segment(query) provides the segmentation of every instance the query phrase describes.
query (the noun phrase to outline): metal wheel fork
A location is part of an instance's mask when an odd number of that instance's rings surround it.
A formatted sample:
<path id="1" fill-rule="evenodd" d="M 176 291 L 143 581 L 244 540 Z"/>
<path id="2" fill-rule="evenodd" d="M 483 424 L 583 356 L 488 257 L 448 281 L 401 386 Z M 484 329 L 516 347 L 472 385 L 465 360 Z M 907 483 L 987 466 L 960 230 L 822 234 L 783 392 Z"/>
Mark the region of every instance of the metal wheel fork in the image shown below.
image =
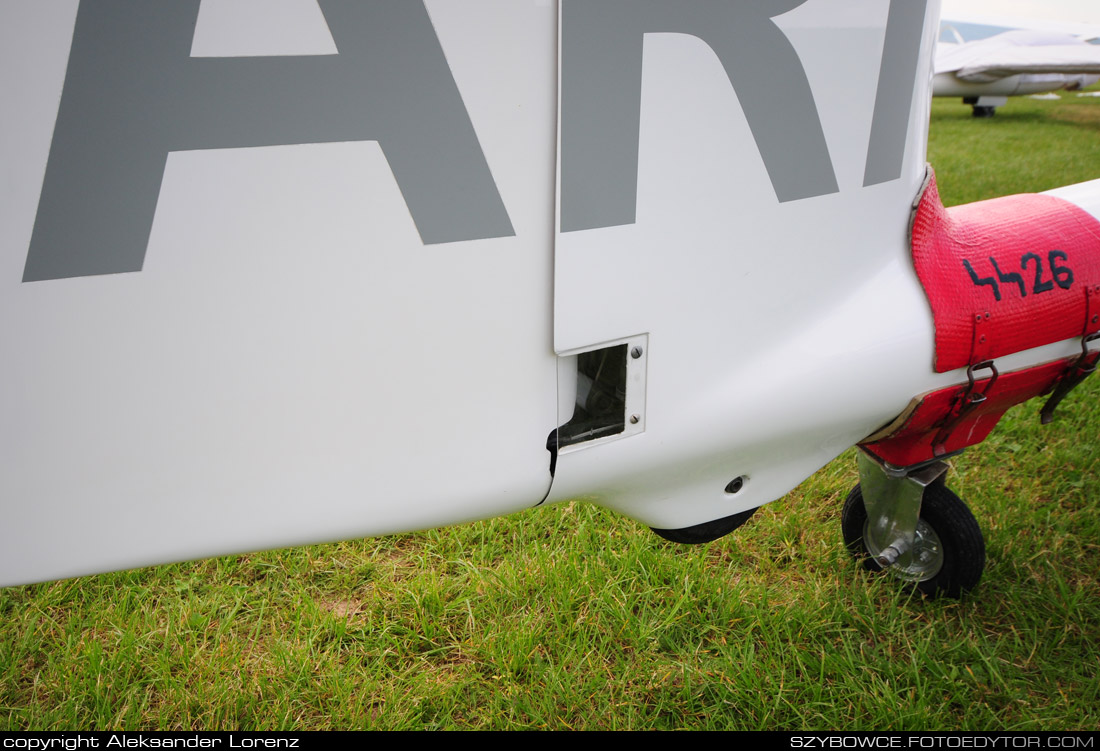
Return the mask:
<path id="1" fill-rule="evenodd" d="M 913 581 L 921 581 L 936 575 L 943 563 L 943 546 L 935 532 L 920 520 L 921 504 L 925 489 L 943 476 L 948 467 L 943 461 L 935 460 L 911 467 L 899 468 L 883 462 L 862 448 L 858 455 L 858 465 L 864 505 L 868 514 L 864 534 L 864 543 L 868 552 L 881 567 L 890 569 L 900 577 Z"/>

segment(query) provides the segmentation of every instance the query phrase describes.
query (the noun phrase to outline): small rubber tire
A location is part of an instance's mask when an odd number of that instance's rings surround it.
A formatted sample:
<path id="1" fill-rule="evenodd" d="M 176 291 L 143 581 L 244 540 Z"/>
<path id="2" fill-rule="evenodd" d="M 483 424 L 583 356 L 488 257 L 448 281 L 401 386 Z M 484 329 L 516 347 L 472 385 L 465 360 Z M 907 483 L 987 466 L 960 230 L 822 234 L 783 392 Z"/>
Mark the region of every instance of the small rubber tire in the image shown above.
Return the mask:
<path id="1" fill-rule="evenodd" d="M 942 596 L 958 598 L 975 588 L 981 579 L 985 563 L 985 546 L 980 526 L 964 502 L 940 481 L 926 487 L 921 504 L 920 519 L 938 538 L 942 552 L 942 564 L 938 569 L 915 577 L 908 577 L 902 572 L 894 571 L 897 575 L 908 580 L 908 585 L 930 599 Z M 866 569 L 874 571 L 883 570 L 865 544 L 864 536 L 868 518 L 860 486 L 858 484 L 850 493 L 843 507 L 841 524 L 844 541 L 849 551 Z"/>

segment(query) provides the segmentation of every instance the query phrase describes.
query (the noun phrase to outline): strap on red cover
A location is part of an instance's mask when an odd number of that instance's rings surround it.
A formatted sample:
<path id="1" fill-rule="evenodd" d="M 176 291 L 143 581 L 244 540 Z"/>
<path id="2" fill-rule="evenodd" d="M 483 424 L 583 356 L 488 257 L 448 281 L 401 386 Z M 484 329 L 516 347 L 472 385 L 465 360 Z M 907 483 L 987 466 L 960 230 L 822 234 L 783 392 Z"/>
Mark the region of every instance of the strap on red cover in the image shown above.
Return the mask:
<path id="1" fill-rule="evenodd" d="M 1052 393 L 1041 411 L 1041 421 L 1044 425 L 1052 422 L 1056 407 L 1071 391 L 1096 370 L 1097 357 L 1095 352 L 1090 352 L 1089 343 L 1100 338 L 1100 286 L 1086 288 L 1086 312 L 1082 337 L 1082 354 L 1069 368 L 1064 371 L 1052 388 Z"/>
<path id="2" fill-rule="evenodd" d="M 1068 358 L 1017 371 L 975 381 L 973 391 L 984 394 L 985 399 L 971 405 L 967 403 L 968 386 L 945 388 L 920 397 L 916 408 L 908 411 L 909 417 L 887 436 L 862 445 L 882 460 L 898 467 L 910 467 L 979 443 L 987 437 L 1008 408 L 1046 392 L 1058 379 L 1078 362 L 1078 358 Z M 1087 358 L 1087 365 L 1095 366 L 1100 353 L 1092 352 Z M 953 423 L 952 428 L 945 437 L 942 428 Z"/>
<path id="3" fill-rule="evenodd" d="M 1090 321 L 1100 303 L 1100 221 L 1073 204 L 1053 196 L 1033 194 L 1015 195 L 945 209 L 940 200 L 932 171 L 912 218 L 911 243 L 914 265 L 932 308 L 936 338 L 935 372 L 945 372 L 1020 351 L 1082 335 L 1082 314 Z"/>
<path id="4" fill-rule="evenodd" d="M 1046 195 L 1017 195 L 945 209 L 940 200 L 932 170 L 912 216 L 911 245 L 915 268 L 932 307 L 935 329 L 935 371 L 944 372 L 967 367 L 968 384 L 934 391 L 919 398 L 896 422 L 863 446 L 886 462 L 901 467 L 916 465 L 982 442 L 1010 406 L 1054 390 L 1041 416 L 1048 423 L 1059 401 L 1097 367 L 1100 354 L 1087 348 L 1100 329 L 1100 222 L 1072 203 Z M 993 360 L 1001 356 L 1076 337 L 1082 337 L 1082 355 L 1000 375 Z"/>

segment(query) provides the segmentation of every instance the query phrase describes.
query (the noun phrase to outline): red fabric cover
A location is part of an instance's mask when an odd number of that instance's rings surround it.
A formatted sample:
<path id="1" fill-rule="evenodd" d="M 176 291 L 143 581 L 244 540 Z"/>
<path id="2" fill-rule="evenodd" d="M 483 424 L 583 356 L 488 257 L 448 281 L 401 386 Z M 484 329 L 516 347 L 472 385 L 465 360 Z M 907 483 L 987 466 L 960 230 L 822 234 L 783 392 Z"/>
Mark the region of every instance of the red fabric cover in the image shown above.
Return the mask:
<path id="1" fill-rule="evenodd" d="M 986 396 L 986 400 L 976 406 L 956 425 L 944 442 L 946 452 L 951 453 L 981 442 L 992 430 L 1008 408 L 1045 392 L 1079 357 L 1074 357 L 1000 375 Z M 957 414 L 963 397 L 967 391 L 967 383 L 926 394 L 906 422 L 889 436 L 873 443 L 861 444 L 882 460 L 899 467 L 911 466 L 935 458 L 933 443 L 943 426 Z M 975 382 L 975 391 L 982 393 L 991 379 L 987 377 Z M 1089 358 L 1089 363 L 1095 363 L 1100 353 L 1094 353 Z"/>
<path id="2" fill-rule="evenodd" d="M 1096 331 L 1092 309 L 1100 292 L 1100 222 L 1074 204 L 1051 196 L 1032 194 L 1010 196 L 944 209 L 933 176 L 925 189 L 912 220 L 911 244 L 914 263 L 933 310 L 936 346 L 934 371 L 944 372 L 1038 346 L 1081 336 L 1084 330 Z"/>

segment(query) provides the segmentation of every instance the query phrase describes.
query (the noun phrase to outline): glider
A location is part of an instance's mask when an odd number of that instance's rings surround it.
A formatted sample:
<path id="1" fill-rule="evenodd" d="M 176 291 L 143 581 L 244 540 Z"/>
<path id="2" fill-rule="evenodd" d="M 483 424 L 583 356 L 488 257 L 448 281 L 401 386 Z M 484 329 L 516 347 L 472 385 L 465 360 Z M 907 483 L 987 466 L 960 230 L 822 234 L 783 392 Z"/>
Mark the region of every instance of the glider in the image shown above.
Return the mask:
<path id="1" fill-rule="evenodd" d="M 1015 29 L 973 41 L 939 42 L 935 55 L 933 93 L 937 97 L 962 97 L 966 103 L 972 104 L 975 117 L 992 117 L 997 106 L 1003 105 L 1008 96 L 1035 94 L 1065 89 L 1076 90 L 1089 86 L 1100 80 L 1100 46 L 1080 37 L 1063 32 L 1026 29 Z"/>
<path id="2" fill-rule="evenodd" d="M 1050 391 L 1046 416 L 1095 367 L 1100 316 L 1100 182 L 944 210 L 925 156 L 937 0 L 769 0 L 729 3 L 689 0 L 323 0 L 316 3 L 108 0 L 49 3 L 11 0 L 0 5 L 0 159 L 4 200 L 0 202 L 0 586 L 269 548 L 393 533 L 478 519 L 583 496 L 686 543 L 725 535 L 855 443 L 861 445 L 860 484 L 844 507 L 842 528 L 852 552 L 930 595 L 957 596 L 977 585 L 985 561 L 981 532 L 966 506 L 943 485 L 945 460 L 984 439 L 1007 407 Z"/>

